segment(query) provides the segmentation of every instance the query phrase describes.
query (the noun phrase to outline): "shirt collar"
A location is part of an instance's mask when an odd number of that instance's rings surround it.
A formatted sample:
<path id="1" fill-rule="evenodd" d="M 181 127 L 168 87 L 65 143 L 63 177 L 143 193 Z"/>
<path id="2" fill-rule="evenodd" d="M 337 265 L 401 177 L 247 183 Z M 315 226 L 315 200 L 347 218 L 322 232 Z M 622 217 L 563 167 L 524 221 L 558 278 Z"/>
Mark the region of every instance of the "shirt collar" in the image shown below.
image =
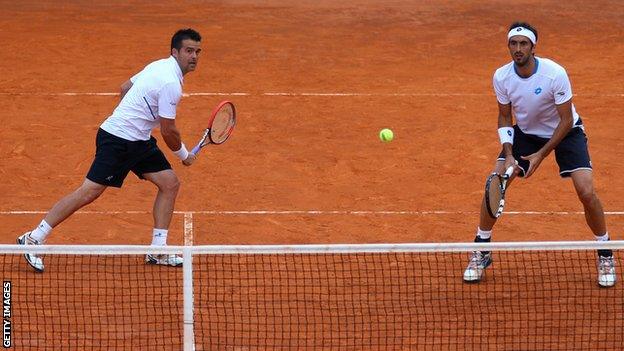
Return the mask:
<path id="1" fill-rule="evenodd" d="M 183 75 L 180 67 L 175 57 L 171 56 L 168 59 L 175 68 L 174 69 L 175 72 L 177 77 L 178 77 L 181 84 L 183 83 Z"/>
<path id="2" fill-rule="evenodd" d="M 539 66 L 539 62 L 538 58 L 534 56 L 535 67 L 531 75 L 532 76 L 536 73 L 537 73 Z M 514 67 L 514 72 L 520 77 L 524 79 L 531 78 L 529 77 L 523 77 L 519 74 L 516 66 L 514 62 L 513 69 Z"/>

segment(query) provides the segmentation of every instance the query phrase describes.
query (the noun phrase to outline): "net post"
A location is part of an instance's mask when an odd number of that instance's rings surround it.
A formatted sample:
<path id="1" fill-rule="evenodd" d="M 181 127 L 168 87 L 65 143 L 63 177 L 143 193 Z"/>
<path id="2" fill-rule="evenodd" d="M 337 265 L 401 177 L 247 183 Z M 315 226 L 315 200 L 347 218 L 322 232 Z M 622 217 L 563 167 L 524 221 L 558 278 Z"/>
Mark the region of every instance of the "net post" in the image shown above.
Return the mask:
<path id="1" fill-rule="evenodd" d="M 183 248 L 183 319 L 184 351 L 194 351 L 195 349 L 194 337 L 193 296 L 193 279 L 192 256 L 192 246 L 188 246 Z"/>

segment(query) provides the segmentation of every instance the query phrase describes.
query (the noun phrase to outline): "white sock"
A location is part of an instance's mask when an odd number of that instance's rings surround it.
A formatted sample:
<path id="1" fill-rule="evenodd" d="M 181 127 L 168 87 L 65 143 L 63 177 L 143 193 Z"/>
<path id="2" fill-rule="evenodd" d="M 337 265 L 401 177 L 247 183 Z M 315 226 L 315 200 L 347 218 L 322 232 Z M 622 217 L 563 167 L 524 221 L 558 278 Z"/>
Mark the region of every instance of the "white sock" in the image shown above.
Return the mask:
<path id="1" fill-rule="evenodd" d="M 492 234 L 492 230 L 486 231 L 483 230 L 479 227 L 478 227 L 476 236 L 477 235 L 480 238 L 485 240 L 490 239 Z"/>
<path id="2" fill-rule="evenodd" d="M 154 228 L 153 231 L 153 237 L 152 244 L 150 245 L 159 246 L 165 246 L 167 241 L 168 229 L 160 229 Z"/>
<path id="3" fill-rule="evenodd" d="M 52 230 L 53 228 L 44 220 L 42 220 L 40 224 L 34 229 L 32 231 L 30 235 L 31 238 L 41 243 L 43 243 Z"/>
<path id="4" fill-rule="evenodd" d="M 607 231 L 606 233 L 601 236 L 595 236 L 596 240 L 599 241 L 609 241 L 609 235 Z"/>

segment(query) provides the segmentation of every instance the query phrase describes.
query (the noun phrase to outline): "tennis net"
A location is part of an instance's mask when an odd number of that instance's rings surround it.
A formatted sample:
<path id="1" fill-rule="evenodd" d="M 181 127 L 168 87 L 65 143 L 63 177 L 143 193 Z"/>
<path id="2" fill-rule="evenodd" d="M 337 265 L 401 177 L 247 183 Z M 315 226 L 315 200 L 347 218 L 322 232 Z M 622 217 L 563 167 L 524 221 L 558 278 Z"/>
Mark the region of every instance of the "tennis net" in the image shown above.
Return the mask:
<path id="1" fill-rule="evenodd" d="M 156 251 L 150 246 L 53 246 L 38 247 L 0 246 L 4 287 L 5 343 L 8 320 L 10 345 L 20 350 L 127 350 L 148 349 L 171 350 L 416 350 L 619 350 L 624 344 L 624 304 L 622 281 L 607 290 L 597 286 L 596 249 L 613 249 L 617 260 L 624 241 L 605 242 L 556 242 L 461 244 L 295 245 L 166 247 L 157 252 L 185 254 L 185 269 L 144 265 L 144 253 Z M 462 282 L 462 274 L 472 250 L 492 250 L 494 262 L 479 285 Z M 19 254 L 27 249 L 45 253 L 46 273 L 34 273 Z"/>

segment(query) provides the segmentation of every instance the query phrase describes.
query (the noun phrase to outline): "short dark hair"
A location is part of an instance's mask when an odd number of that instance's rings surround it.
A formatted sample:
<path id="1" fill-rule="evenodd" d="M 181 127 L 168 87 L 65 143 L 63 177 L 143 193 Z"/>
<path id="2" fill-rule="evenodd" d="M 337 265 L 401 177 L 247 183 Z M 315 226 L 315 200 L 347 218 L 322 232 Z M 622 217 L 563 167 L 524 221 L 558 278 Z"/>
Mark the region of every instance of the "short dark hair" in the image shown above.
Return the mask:
<path id="1" fill-rule="evenodd" d="M 538 38 L 538 33 L 536 29 L 530 24 L 526 22 L 522 22 L 518 21 L 513 23 L 512 23 L 509 28 L 508 31 L 510 31 L 514 28 L 519 27 L 523 27 L 531 31 L 535 36 L 536 42 Z"/>
<path id="2" fill-rule="evenodd" d="M 173 36 L 171 40 L 171 49 L 176 48 L 174 49 L 180 50 L 182 47 L 182 41 L 186 39 L 190 39 L 194 41 L 201 42 L 201 35 L 196 31 L 190 28 L 186 29 L 181 29 L 176 32 Z"/>

